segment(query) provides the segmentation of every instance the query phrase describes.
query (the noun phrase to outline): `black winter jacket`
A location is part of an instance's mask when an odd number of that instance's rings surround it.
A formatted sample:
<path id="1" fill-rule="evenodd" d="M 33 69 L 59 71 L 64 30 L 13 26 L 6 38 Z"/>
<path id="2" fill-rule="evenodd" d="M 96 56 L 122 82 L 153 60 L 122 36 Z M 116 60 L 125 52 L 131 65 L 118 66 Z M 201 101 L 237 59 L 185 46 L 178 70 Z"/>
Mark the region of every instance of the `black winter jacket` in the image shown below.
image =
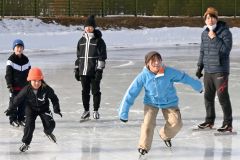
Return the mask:
<path id="1" fill-rule="evenodd" d="M 211 40 L 208 36 L 209 29 L 207 28 L 202 32 L 201 41 L 201 45 L 200 54 L 198 62 L 198 66 L 200 66 L 204 67 L 204 71 L 208 73 L 215 73 L 224 72 L 229 73 L 230 68 L 229 59 L 230 52 L 232 48 L 232 35 L 228 27 L 225 22 L 219 21 L 218 20 L 216 28 L 214 30 L 215 34 L 216 32 L 216 37 L 212 39 Z"/>
<path id="2" fill-rule="evenodd" d="M 43 82 L 41 87 L 37 90 L 37 94 L 34 93 L 34 90 L 30 84 L 24 87 L 14 99 L 13 104 L 14 105 L 10 106 L 10 109 L 16 109 L 19 104 L 23 102 L 27 106 L 25 107 L 29 107 L 33 110 L 40 113 L 43 113 L 51 109 L 48 107 L 50 106 L 49 102 L 49 98 L 50 99 L 53 105 L 54 112 L 56 113 L 60 113 L 59 99 L 58 98 L 54 92 L 54 90 L 49 86 Z"/>
<path id="3" fill-rule="evenodd" d="M 29 60 L 23 53 L 21 57 L 17 56 L 14 52 L 8 59 L 7 61 L 6 68 L 6 73 L 5 77 L 6 81 L 8 87 L 13 87 L 13 89 L 18 91 L 22 89 L 27 83 L 27 79 L 28 73 L 31 67 L 30 62 L 29 64 Z"/>
<path id="4" fill-rule="evenodd" d="M 79 70 L 79 75 L 87 75 L 91 76 L 95 75 L 97 69 L 103 69 L 105 66 L 105 61 L 107 58 L 106 45 L 103 39 L 102 38 L 102 33 L 98 30 L 95 29 L 92 35 L 92 37 L 89 37 L 89 34 L 85 33 L 83 35 L 79 41 L 77 47 L 77 59 L 75 63 L 76 67 L 77 65 Z"/>

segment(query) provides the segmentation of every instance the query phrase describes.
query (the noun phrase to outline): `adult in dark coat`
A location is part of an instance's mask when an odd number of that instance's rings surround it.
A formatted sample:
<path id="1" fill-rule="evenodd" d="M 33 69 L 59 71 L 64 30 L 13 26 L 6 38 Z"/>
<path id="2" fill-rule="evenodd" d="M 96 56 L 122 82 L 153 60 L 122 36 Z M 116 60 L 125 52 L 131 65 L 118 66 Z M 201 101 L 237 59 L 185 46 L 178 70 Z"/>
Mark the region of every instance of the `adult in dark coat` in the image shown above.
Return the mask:
<path id="1" fill-rule="evenodd" d="M 83 103 L 84 111 L 80 119 L 87 119 L 90 117 L 90 113 L 89 109 L 90 109 L 89 103 L 90 99 L 90 90 L 92 91 L 93 99 L 93 119 L 99 119 L 100 115 L 98 111 L 100 107 L 101 97 L 100 87 L 100 83 L 102 78 L 103 69 L 105 68 L 105 61 L 107 58 L 106 45 L 102 37 L 102 33 L 96 28 L 96 24 L 93 14 L 87 18 L 84 28 L 84 32 L 77 45 L 77 59 L 75 62 L 75 77 L 77 81 L 81 81 L 82 87 L 82 99 Z"/>
<path id="2" fill-rule="evenodd" d="M 229 96 L 228 89 L 228 82 L 230 66 L 229 61 L 230 52 L 232 48 L 232 35 L 226 23 L 222 21 L 218 21 L 218 13 L 216 9 L 212 7 L 209 7 L 204 15 L 205 22 L 207 26 L 205 30 L 202 32 L 201 41 L 201 45 L 200 54 L 198 62 L 198 68 L 196 74 L 197 77 L 200 78 L 203 76 L 202 71 L 204 68 L 204 83 L 205 91 L 204 95 L 206 111 L 206 115 L 205 122 L 197 126 L 202 129 L 207 128 L 212 128 L 216 117 L 215 110 L 215 94 L 217 93 L 218 98 L 223 111 L 223 116 L 224 114 L 222 126 L 217 131 L 223 132 L 228 131 L 232 132 L 232 108 Z"/>

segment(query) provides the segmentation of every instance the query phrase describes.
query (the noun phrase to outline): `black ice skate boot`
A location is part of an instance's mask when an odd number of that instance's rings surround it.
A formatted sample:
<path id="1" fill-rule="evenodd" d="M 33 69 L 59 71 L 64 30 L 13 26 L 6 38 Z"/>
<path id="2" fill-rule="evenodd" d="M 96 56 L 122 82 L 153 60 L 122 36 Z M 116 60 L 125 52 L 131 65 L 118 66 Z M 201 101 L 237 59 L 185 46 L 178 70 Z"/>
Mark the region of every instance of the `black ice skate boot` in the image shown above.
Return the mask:
<path id="1" fill-rule="evenodd" d="M 200 129 L 212 129 L 214 125 L 214 123 L 210 122 L 205 122 L 198 125 L 199 130 Z"/>
<path id="2" fill-rule="evenodd" d="M 100 117 L 100 115 L 98 111 L 93 111 L 93 118 L 95 119 L 99 119 Z"/>
<path id="3" fill-rule="evenodd" d="M 30 146 L 25 143 L 23 143 L 21 147 L 18 149 L 22 152 L 24 152 L 28 150 L 29 147 Z"/>
<path id="4" fill-rule="evenodd" d="M 232 132 L 232 125 L 230 124 L 223 124 L 222 127 L 218 128 L 217 131 L 220 132 Z"/>
<path id="5" fill-rule="evenodd" d="M 11 125 L 14 127 L 19 127 L 19 124 L 17 120 L 13 120 L 15 121 L 11 121 L 10 124 Z"/>
<path id="6" fill-rule="evenodd" d="M 138 148 L 138 152 L 142 155 L 144 155 L 148 153 L 148 151 L 146 149 Z"/>
<path id="7" fill-rule="evenodd" d="M 83 120 L 89 119 L 90 115 L 90 112 L 88 111 L 84 111 L 81 117 L 82 121 Z"/>
<path id="8" fill-rule="evenodd" d="M 25 121 L 19 121 L 19 126 L 25 127 Z"/>
<path id="9" fill-rule="evenodd" d="M 172 140 L 164 140 L 164 142 L 167 147 L 171 147 L 172 146 L 171 141 Z"/>
<path id="10" fill-rule="evenodd" d="M 52 133 L 50 134 L 46 134 L 46 135 L 49 139 L 51 141 L 55 143 L 56 143 L 56 138 Z"/>

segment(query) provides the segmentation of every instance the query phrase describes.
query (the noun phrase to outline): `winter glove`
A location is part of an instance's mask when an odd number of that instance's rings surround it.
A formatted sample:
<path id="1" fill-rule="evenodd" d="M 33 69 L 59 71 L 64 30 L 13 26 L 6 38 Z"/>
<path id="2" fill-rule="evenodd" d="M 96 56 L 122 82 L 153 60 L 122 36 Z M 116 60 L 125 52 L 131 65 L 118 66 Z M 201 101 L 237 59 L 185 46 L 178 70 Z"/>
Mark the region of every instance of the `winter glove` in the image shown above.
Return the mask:
<path id="1" fill-rule="evenodd" d="M 80 69 L 76 68 L 74 70 L 75 75 L 75 79 L 78 81 L 81 81 L 81 79 L 79 74 L 79 70 Z"/>
<path id="2" fill-rule="evenodd" d="M 102 78 L 102 76 L 103 70 L 97 69 L 95 75 L 95 79 L 96 81 L 100 81 Z"/>
<path id="3" fill-rule="evenodd" d="M 10 109 L 8 108 L 4 113 L 7 115 L 5 116 L 9 116 L 17 113 L 17 110 L 15 109 Z"/>
<path id="4" fill-rule="evenodd" d="M 62 118 L 62 115 L 60 111 L 59 113 L 55 113 L 61 116 Z"/>
<path id="5" fill-rule="evenodd" d="M 125 123 L 129 121 L 127 120 L 119 119 L 121 120 L 121 121 Z"/>
<path id="6" fill-rule="evenodd" d="M 200 79 L 203 75 L 202 73 L 203 67 L 204 66 L 198 66 L 198 68 L 196 72 L 196 76 Z"/>
<path id="7" fill-rule="evenodd" d="M 55 105 L 53 106 L 54 112 L 54 113 L 60 115 L 62 118 L 62 116 L 59 105 Z"/>

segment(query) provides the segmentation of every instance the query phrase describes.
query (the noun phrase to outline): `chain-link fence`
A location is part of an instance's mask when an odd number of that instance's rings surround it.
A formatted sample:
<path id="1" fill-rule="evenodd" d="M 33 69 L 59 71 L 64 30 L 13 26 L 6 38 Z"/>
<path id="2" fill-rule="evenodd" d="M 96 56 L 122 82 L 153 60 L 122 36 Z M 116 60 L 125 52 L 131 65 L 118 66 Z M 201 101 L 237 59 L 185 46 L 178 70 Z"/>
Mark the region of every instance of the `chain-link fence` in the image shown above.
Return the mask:
<path id="1" fill-rule="evenodd" d="M 7 16 L 33 16 L 37 17 L 42 16 L 42 17 L 65 16 L 84 16 L 92 14 L 104 17 L 104 16 L 115 15 L 122 15 L 145 16 L 202 16 L 207 7 L 212 6 L 218 9 L 220 16 L 240 16 L 240 0 L 90 0 L 27 0 L 0 0 L 0 13 L 2 17 Z"/>

